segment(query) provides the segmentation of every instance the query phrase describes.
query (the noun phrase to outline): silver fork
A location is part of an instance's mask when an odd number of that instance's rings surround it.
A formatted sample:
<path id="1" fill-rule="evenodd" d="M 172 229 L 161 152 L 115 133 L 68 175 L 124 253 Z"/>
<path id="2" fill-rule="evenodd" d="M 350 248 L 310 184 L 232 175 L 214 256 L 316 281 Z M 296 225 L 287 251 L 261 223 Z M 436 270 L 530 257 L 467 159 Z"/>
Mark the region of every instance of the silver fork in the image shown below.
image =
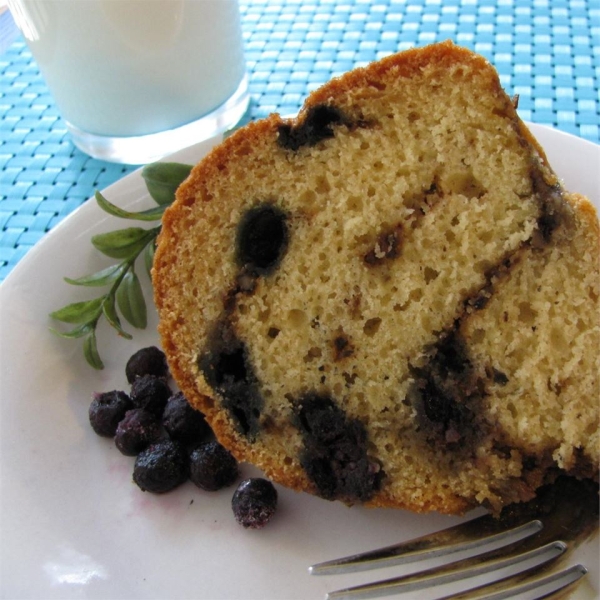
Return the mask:
<path id="1" fill-rule="evenodd" d="M 327 600 L 376 598 L 388 595 L 413 592 L 485 575 L 487 582 L 435 600 L 498 600 L 532 592 L 531 599 L 551 598 L 586 575 L 587 570 L 581 563 L 564 568 L 561 564 L 569 547 L 589 536 L 598 527 L 598 490 L 592 483 L 563 478 L 547 488 L 531 503 L 508 507 L 497 517 L 486 515 L 438 532 L 395 545 L 316 564 L 308 568 L 312 575 L 351 573 L 427 560 L 434 558 L 450 557 L 451 562 L 386 579 L 333 591 L 326 595 Z M 452 560 L 453 556 L 467 552 L 472 556 Z"/>

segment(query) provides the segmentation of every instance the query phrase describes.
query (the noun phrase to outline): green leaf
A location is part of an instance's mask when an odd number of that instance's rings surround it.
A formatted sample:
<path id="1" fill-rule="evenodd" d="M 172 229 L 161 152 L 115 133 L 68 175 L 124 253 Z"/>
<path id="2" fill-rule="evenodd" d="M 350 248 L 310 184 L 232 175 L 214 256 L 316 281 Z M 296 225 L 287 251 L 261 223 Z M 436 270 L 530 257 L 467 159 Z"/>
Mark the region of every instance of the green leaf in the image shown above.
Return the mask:
<path id="1" fill-rule="evenodd" d="M 62 332 L 52 328 L 49 330 L 60 337 L 68 339 L 74 339 L 82 337 L 88 334 L 94 329 L 95 325 L 91 323 L 84 323 L 67 332 Z"/>
<path id="2" fill-rule="evenodd" d="M 154 231 L 135 227 L 130 227 L 95 235 L 91 239 L 92 243 L 97 250 L 110 257 L 120 259 L 129 258 L 139 253 L 152 237 L 148 231 Z"/>
<path id="3" fill-rule="evenodd" d="M 90 287 L 104 286 L 116 280 L 121 274 L 125 265 L 121 264 L 117 264 L 106 268 L 92 274 L 81 277 L 82 278 L 73 279 L 66 277 L 64 279 L 68 284 Z"/>
<path id="4" fill-rule="evenodd" d="M 166 208 L 166 205 L 153 208 L 138 212 L 133 212 L 127 211 L 113 204 L 109 201 L 98 191 L 95 192 L 95 197 L 98 204 L 104 211 L 114 216 L 131 220 L 148 221 L 153 221 L 160 220 Z"/>
<path id="5" fill-rule="evenodd" d="M 102 361 L 98 352 L 96 339 L 95 330 L 92 330 L 90 334 L 86 337 L 84 341 L 83 348 L 84 356 L 89 365 L 94 368 L 100 370 L 104 368 L 104 365 Z"/>
<path id="6" fill-rule="evenodd" d="M 123 337 L 127 339 L 132 339 L 132 335 L 128 333 L 122 329 L 120 320 L 116 311 L 115 304 L 115 296 L 111 294 L 106 297 L 106 298 L 102 306 L 104 316 L 110 325 Z"/>
<path id="7" fill-rule="evenodd" d="M 124 277 L 116 292 L 116 298 L 119 309 L 126 320 L 135 327 L 142 329 L 146 327 L 147 323 L 147 316 L 146 305 L 139 279 L 133 270 L 130 270 Z"/>
<path id="8" fill-rule="evenodd" d="M 176 190 L 179 186 L 189 175 L 192 169 L 192 165 L 172 162 L 156 162 L 145 166 L 142 170 L 142 174 L 151 197 L 160 205 L 168 205 L 172 203 L 175 197 Z"/>
<path id="9" fill-rule="evenodd" d="M 73 285 L 92 287 L 111 285 L 110 292 L 98 298 L 70 304 L 49 314 L 56 320 L 75 325 L 70 331 L 64 332 L 51 329 L 55 334 L 68 339 L 84 338 L 83 349 L 86 360 L 96 370 L 104 367 L 97 348 L 96 329 L 99 319 L 103 316 L 112 327 L 123 337 L 131 339 L 131 335 L 123 330 L 120 316 L 137 328 L 145 328 L 147 324 L 147 309 L 140 282 L 134 271 L 134 263 L 143 250 L 146 269 L 150 277 L 155 251 L 155 240 L 161 228 L 161 224 L 150 229 L 131 227 L 96 235 L 91 238 L 92 245 L 101 253 L 123 262 L 77 278 L 64 277 L 66 282 Z M 151 196 L 159 206 L 137 212 L 127 211 L 110 202 L 99 192 L 95 193 L 96 200 L 101 209 L 113 216 L 138 221 L 160 221 L 167 206 L 173 202 L 177 188 L 190 174 L 192 166 L 179 163 L 154 163 L 143 168 L 142 175 Z"/>
<path id="10" fill-rule="evenodd" d="M 103 297 L 91 300 L 73 303 L 49 314 L 53 319 L 67 323 L 76 324 L 81 324 L 90 323 L 97 320 L 101 312 Z"/>
<path id="11" fill-rule="evenodd" d="M 144 254 L 144 262 L 147 274 L 151 281 L 152 278 L 151 271 L 153 266 L 153 262 L 156 248 L 156 243 L 153 241 L 147 245 Z"/>

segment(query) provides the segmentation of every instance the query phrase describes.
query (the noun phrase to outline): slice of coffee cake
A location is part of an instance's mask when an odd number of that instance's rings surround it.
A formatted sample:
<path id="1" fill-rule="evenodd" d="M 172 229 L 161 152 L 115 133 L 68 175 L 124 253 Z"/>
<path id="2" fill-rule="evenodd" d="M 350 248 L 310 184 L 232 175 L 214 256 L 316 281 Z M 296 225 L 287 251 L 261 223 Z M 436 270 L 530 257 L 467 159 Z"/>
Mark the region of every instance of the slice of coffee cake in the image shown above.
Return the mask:
<path id="1" fill-rule="evenodd" d="M 458 513 L 480 503 L 494 508 L 533 497 L 536 488 L 562 471 L 582 477 L 598 477 L 599 233 L 596 212 L 586 199 L 563 190 L 541 149 L 520 120 L 493 67 L 481 57 L 448 42 L 400 53 L 335 79 L 310 95 L 297 119 L 283 121 L 277 114 L 237 131 L 197 165 L 165 214 L 154 266 L 155 299 L 160 313 L 160 335 L 173 374 L 192 405 L 203 411 L 222 442 L 241 460 L 252 462 L 281 484 L 344 502 Z"/>

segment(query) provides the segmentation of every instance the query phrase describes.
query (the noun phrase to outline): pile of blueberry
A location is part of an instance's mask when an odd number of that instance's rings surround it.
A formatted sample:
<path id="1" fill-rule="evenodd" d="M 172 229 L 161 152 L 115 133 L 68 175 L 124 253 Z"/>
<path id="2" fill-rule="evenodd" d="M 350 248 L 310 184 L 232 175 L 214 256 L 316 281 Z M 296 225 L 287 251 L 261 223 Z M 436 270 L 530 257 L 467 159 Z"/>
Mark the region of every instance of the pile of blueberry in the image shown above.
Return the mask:
<path id="1" fill-rule="evenodd" d="M 198 487 L 207 491 L 216 491 L 234 484 L 240 475 L 237 461 L 216 439 L 203 414 L 190 406 L 182 392 L 173 392 L 168 384 L 169 372 L 165 356 L 159 348 L 152 346 L 137 351 L 128 361 L 124 372 L 131 387 L 129 394 L 118 390 L 94 394 L 89 410 L 89 422 L 97 435 L 114 438 L 116 446 L 123 455 L 136 457 L 133 473 L 133 480 L 141 490 L 156 493 L 164 493 L 174 489 L 189 479 Z M 261 478 L 250 478 L 240 483 L 232 498 L 232 508 L 236 519 L 244 528 L 261 529 L 271 518 L 277 506 L 277 491 L 271 482 Z"/>

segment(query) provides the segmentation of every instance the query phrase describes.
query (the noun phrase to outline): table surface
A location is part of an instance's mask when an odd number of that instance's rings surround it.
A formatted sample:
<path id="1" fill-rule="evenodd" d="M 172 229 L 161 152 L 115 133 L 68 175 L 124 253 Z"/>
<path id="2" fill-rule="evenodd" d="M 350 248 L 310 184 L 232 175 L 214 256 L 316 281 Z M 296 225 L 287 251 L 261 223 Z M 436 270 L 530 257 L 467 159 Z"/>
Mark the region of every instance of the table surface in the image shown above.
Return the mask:
<path id="1" fill-rule="evenodd" d="M 332 77 L 402 49 L 450 39 L 485 56 L 496 66 L 507 93 L 519 95 L 519 113 L 523 119 L 547 125 L 597 143 L 600 139 L 600 4 L 593 0 L 240 0 L 252 100 L 248 118 L 261 118 L 272 112 L 296 113 L 308 93 Z M 20 35 L 0 48 L 0 282 L 36 242 L 89 197 L 138 167 L 94 160 L 74 147 L 36 64 Z"/>

